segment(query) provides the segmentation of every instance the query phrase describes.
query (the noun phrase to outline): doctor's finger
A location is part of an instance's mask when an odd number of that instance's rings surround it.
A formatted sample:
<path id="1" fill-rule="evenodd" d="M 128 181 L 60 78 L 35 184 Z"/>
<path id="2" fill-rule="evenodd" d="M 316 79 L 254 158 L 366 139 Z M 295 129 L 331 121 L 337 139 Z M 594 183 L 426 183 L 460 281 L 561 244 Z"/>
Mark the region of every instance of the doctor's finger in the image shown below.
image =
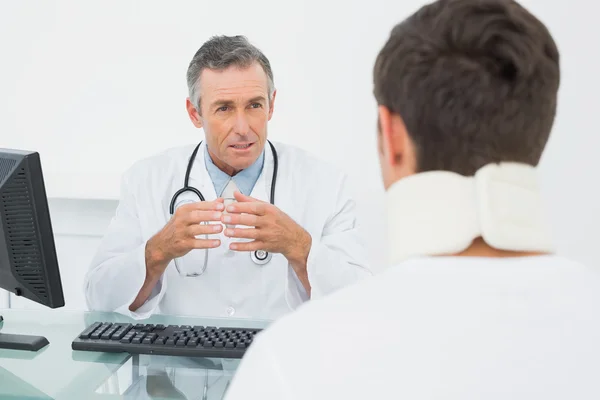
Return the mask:
<path id="1" fill-rule="evenodd" d="M 220 233 L 223 229 L 223 224 L 193 224 L 187 227 L 187 231 L 190 236 L 195 236 L 207 234 L 213 234 Z"/>
<path id="2" fill-rule="evenodd" d="M 259 240 L 254 240 L 256 241 L 246 242 L 239 242 L 231 243 L 229 247 L 231 250 L 243 252 L 247 252 L 259 250 L 265 250 L 265 243 Z"/>
<path id="3" fill-rule="evenodd" d="M 200 249 L 215 248 L 220 246 L 221 242 L 220 240 L 216 239 L 193 239 L 190 243 L 190 248 L 196 249 Z"/>
<path id="4" fill-rule="evenodd" d="M 233 238 L 237 238 L 258 239 L 260 236 L 260 231 L 254 228 L 229 228 L 225 230 L 225 236 Z"/>
<path id="5" fill-rule="evenodd" d="M 216 211 L 220 211 L 224 210 L 224 199 L 217 199 L 213 201 L 201 201 L 185 204 L 177 208 L 177 210 L 181 210 L 181 212 L 191 212 L 197 210 L 202 210 L 209 211 L 213 210 Z"/>
<path id="6" fill-rule="evenodd" d="M 201 222 L 212 221 L 220 221 L 221 219 L 222 213 L 218 211 L 208 211 L 194 210 L 189 213 L 187 219 L 186 217 L 186 222 L 191 225 L 192 224 L 197 224 Z"/>
<path id="7" fill-rule="evenodd" d="M 234 213 L 243 213 L 256 215 L 261 216 L 266 214 L 270 205 L 269 203 L 255 202 L 251 202 L 243 203 L 237 202 L 239 203 L 234 203 L 227 206 L 227 212 Z"/>
<path id="8" fill-rule="evenodd" d="M 261 222 L 261 218 L 255 215 L 249 214 L 223 214 L 221 218 L 221 222 L 230 225 L 241 225 L 257 227 L 262 225 Z"/>
<path id="9" fill-rule="evenodd" d="M 247 196 L 238 191 L 235 191 L 234 194 L 235 199 L 239 202 L 254 202 L 265 203 L 265 202 L 249 196 Z"/>

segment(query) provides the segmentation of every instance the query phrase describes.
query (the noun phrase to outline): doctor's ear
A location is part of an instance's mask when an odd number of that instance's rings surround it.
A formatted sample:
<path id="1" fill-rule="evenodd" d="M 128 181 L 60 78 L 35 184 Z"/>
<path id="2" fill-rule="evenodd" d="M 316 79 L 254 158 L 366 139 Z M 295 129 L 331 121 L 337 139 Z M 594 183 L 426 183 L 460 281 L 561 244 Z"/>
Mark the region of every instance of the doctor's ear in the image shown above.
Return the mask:
<path id="1" fill-rule="evenodd" d="M 271 120 L 273 114 L 275 101 L 277 90 L 274 90 L 269 103 L 269 109 L 268 120 Z"/>
<path id="2" fill-rule="evenodd" d="M 198 128 L 202 128 L 202 120 L 199 112 L 196 108 L 192 103 L 188 97 L 186 100 L 186 108 L 190 119 L 194 125 L 194 126 Z"/>

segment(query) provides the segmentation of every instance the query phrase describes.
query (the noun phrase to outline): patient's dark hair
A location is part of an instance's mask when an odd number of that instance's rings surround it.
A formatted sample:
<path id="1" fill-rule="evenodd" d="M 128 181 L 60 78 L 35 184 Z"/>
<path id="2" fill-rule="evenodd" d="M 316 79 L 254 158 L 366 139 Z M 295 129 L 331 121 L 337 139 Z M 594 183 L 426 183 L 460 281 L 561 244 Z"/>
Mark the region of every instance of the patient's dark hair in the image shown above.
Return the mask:
<path id="1" fill-rule="evenodd" d="M 558 49 L 548 30 L 542 23 L 514 0 L 440 0 L 423 7 L 393 29 L 387 42 L 377 57 L 374 69 L 374 93 L 377 103 L 400 115 L 417 150 L 417 168 L 419 172 L 434 170 L 447 170 L 469 176 L 488 163 L 511 161 L 537 165 L 547 142 L 555 118 L 560 77 Z"/>

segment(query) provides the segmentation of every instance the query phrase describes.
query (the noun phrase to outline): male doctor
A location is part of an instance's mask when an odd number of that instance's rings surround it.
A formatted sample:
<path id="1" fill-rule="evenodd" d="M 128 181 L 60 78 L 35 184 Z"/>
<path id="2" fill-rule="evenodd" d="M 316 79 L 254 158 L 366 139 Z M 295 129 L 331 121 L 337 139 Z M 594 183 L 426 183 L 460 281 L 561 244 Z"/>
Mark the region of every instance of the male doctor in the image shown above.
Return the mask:
<path id="1" fill-rule="evenodd" d="M 158 310 L 162 313 L 200 316 L 275 319 L 293 310 L 307 300 L 327 295 L 370 274 L 363 245 L 356 228 L 355 204 L 349 193 L 346 177 L 329 165 L 296 148 L 267 140 L 267 124 L 273 114 L 276 94 L 270 63 L 263 53 L 241 36 L 211 38 L 196 53 L 189 66 L 187 76 L 189 92 L 187 111 L 194 126 L 205 129 L 205 140 L 198 144 L 172 149 L 138 162 L 123 176 L 121 201 L 84 281 L 89 309 L 120 312 L 136 318 L 144 318 Z"/>
<path id="2" fill-rule="evenodd" d="M 300 309 L 260 333 L 243 358 L 226 399 L 290 400 L 295 399 L 446 399 L 600 399 L 600 278 L 597 270 L 552 254 L 553 250 L 544 222 L 536 180 L 536 167 L 553 126 L 559 83 L 559 52 L 545 25 L 512 0 L 440 0 L 424 7 L 393 29 L 374 66 L 374 80 L 380 126 L 380 158 L 387 198 L 390 268 L 383 273 Z"/>

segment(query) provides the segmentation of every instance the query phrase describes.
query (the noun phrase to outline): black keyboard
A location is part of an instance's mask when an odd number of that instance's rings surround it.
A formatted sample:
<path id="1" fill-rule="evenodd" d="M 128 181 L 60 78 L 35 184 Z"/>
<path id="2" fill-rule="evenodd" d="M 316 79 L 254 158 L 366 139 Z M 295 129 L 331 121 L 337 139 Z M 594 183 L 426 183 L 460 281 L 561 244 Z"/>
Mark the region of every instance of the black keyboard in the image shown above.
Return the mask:
<path id="1" fill-rule="evenodd" d="M 180 325 L 143 324 L 96 322 L 84 330 L 72 343 L 72 350 L 106 352 L 125 352 L 133 354 L 146 354 L 191 357 L 235 358 L 241 358 L 256 335 L 262 329 L 192 326 Z"/>

